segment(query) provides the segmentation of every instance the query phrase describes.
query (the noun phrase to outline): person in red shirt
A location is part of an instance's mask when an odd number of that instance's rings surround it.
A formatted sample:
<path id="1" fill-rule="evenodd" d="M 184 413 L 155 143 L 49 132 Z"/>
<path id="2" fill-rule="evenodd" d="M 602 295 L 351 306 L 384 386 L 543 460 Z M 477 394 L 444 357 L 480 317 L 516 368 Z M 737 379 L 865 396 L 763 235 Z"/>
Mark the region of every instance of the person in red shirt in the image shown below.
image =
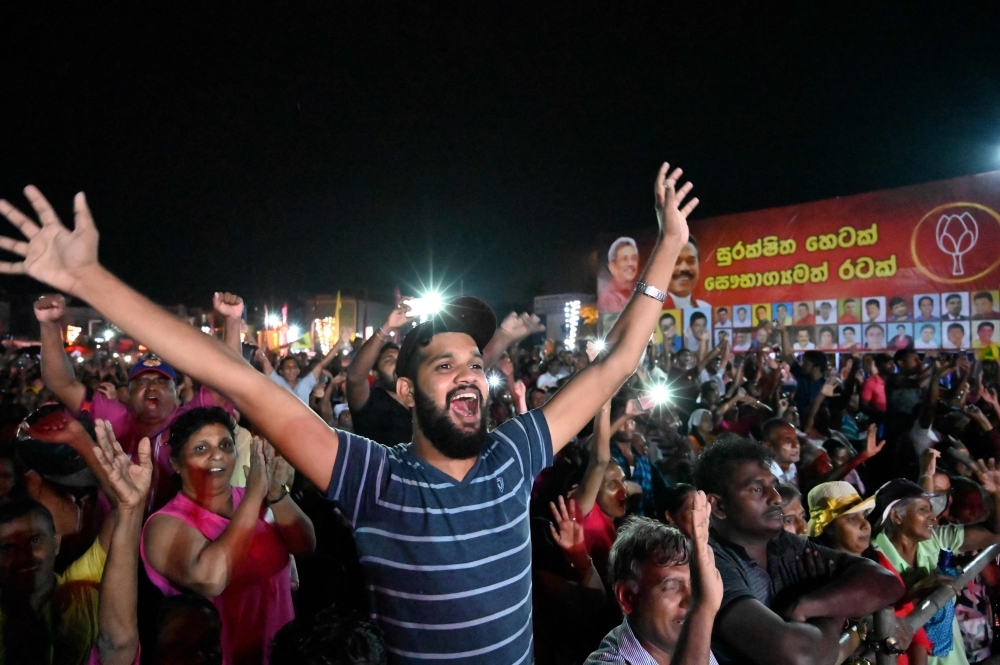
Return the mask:
<path id="1" fill-rule="evenodd" d="M 799 302 L 796 307 L 796 317 L 794 325 L 799 326 L 810 326 L 815 324 L 815 317 L 813 313 L 811 304 L 807 302 Z"/>
<path id="2" fill-rule="evenodd" d="M 606 581 L 610 549 L 617 537 L 614 520 L 625 516 L 627 492 L 624 470 L 611 457 L 610 447 L 612 434 L 617 429 L 611 422 L 611 404 L 610 399 L 598 413 L 594 422 L 594 431 L 590 445 L 590 458 L 582 480 L 574 492 L 577 513 L 575 519 L 583 525 L 586 548 L 602 578 Z M 619 428 L 628 420 L 629 416 L 624 415 L 615 422 Z"/>
<path id="3" fill-rule="evenodd" d="M 875 371 L 863 383 L 860 396 L 861 409 L 871 417 L 880 421 L 884 417 L 887 406 L 885 383 L 885 377 L 894 373 L 894 364 L 892 356 L 881 352 L 875 356 L 874 363 Z"/>
<path id="4" fill-rule="evenodd" d="M 858 302 L 854 299 L 844 299 L 842 306 L 842 311 L 837 321 L 841 324 L 858 324 L 861 322 L 857 314 L 858 308 Z"/>

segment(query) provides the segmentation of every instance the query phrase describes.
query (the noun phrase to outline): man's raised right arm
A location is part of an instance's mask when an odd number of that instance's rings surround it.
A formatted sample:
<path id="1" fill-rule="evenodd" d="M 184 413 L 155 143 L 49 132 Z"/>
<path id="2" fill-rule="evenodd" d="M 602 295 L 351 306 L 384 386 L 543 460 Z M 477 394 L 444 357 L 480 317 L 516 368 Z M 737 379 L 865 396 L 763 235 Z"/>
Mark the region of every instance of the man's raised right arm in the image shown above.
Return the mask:
<path id="1" fill-rule="evenodd" d="M 126 285 L 98 263 L 98 234 L 83 194 L 77 194 L 74 201 L 75 229 L 71 232 L 63 226 L 48 202 L 36 188 L 29 186 L 24 191 L 41 220 L 41 227 L 4 200 L 0 200 L 0 212 L 25 235 L 29 242 L 0 237 L 0 248 L 25 258 L 20 262 L 0 262 L 0 273 L 26 274 L 59 290 L 85 300 L 128 334 L 157 352 L 166 362 L 226 395 L 242 413 L 251 414 L 256 425 L 290 463 L 305 474 L 320 490 L 328 487 L 338 448 L 338 435 L 295 396 L 253 369 L 240 355 L 217 340 L 178 320 Z"/>
<path id="2" fill-rule="evenodd" d="M 65 298 L 61 295 L 42 295 L 34 304 L 35 315 L 39 322 L 41 331 L 41 361 L 42 377 L 45 384 L 67 408 L 77 415 L 86 394 L 86 388 L 77 378 L 71 362 L 65 351 L 60 322 L 65 313 Z"/>
<path id="3" fill-rule="evenodd" d="M 346 370 L 347 379 L 346 384 L 346 396 L 350 410 L 354 413 L 361 409 L 368 400 L 370 393 L 368 377 L 378 360 L 382 348 L 389 340 L 392 332 L 401 328 L 411 320 L 407 315 L 409 307 L 402 302 L 392 310 L 386 320 L 362 346 Z M 401 341 L 401 336 L 397 335 L 395 340 L 398 345 Z"/>

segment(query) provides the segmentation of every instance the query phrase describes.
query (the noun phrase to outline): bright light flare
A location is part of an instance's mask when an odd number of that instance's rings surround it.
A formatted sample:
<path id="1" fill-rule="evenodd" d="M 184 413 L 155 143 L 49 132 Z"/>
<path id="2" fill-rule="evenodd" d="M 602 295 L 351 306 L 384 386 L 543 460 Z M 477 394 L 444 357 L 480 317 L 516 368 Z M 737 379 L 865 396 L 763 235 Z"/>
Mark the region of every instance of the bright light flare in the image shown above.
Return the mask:
<path id="1" fill-rule="evenodd" d="M 670 391 L 666 385 L 662 384 L 655 384 L 649 392 L 649 397 L 658 405 L 666 404 L 670 399 Z"/>
<path id="2" fill-rule="evenodd" d="M 109 328 L 109 329 L 105 330 L 103 336 L 106 340 L 110 340 L 111 339 L 115 336 L 115 332 L 114 330 Z"/>
<path id="3" fill-rule="evenodd" d="M 435 291 L 429 291 L 423 297 L 403 301 L 409 308 L 408 315 L 421 320 L 427 320 L 441 311 L 444 306 L 444 299 L 442 295 Z"/>
<path id="4" fill-rule="evenodd" d="M 494 389 L 500 386 L 502 382 L 500 375 L 494 373 L 490 373 L 487 377 L 487 381 L 489 388 Z"/>
<path id="5" fill-rule="evenodd" d="M 300 327 L 296 325 L 288 325 L 287 336 L 289 342 L 291 342 L 299 339 L 302 335 Z"/>
<path id="6" fill-rule="evenodd" d="M 281 316 L 277 314 L 270 314 L 266 319 L 266 325 L 270 328 L 278 328 L 281 326 L 282 322 Z"/>
<path id="7" fill-rule="evenodd" d="M 595 350 L 599 353 L 603 352 L 607 347 L 606 343 L 604 339 L 598 339 L 594 341 L 594 346 Z"/>
<path id="8" fill-rule="evenodd" d="M 81 356 L 77 357 L 77 363 L 82 363 L 84 362 L 84 358 Z"/>

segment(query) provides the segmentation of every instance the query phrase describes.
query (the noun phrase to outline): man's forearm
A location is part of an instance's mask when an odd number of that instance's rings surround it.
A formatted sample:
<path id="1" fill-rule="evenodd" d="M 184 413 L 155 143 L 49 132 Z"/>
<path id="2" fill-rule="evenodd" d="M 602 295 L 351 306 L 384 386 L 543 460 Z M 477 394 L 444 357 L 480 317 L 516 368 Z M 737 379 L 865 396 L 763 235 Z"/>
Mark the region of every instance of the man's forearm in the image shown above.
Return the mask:
<path id="1" fill-rule="evenodd" d="M 873 562 L 863 559 L 856 562 L 842 574 L 830 583 L 815 591 L 805 595 L 797 602 L 795 613 L 809 619 L 822 617 L 851 618 L 867 615 L 892 604 L 904 594 L 905 589 L 900 581 L 891 573 Z"/>
<path id="2" fill-rule="evenodd" d="M 695 606 L 689 611 L 686 617 L 670 665 L 707 665 L 710 661 L 711 639 L 714 619 L 717 613 L 707 608 Z"/>
<path id="3" fill-rule="evenodd" d="M 101 662 L 105 665 L 127 665 L 133 662 L 140 642 L 136 618 L 137 610 L 139 543 L 142 525 L 142 507 L 135 509 L 118 509 L 106 519 L 115 521 L 100 589 L 98 646 Z"/>
<path id="4" fill-rule="evenodd" d="M 70 360 L 65 351 L 60 326 L 54 322 L 41 322 L 41 366 L 43 382 L 64 404 L 75 413 L 79 410 L 83 395 L 82 386 L 76 379 L 75 371 Z M 77 396 L 79 392 L 79 398 L 75 404 L 67 403 L 73 401 Z"/>
<path id="5" fill-rule="evenodd" d="M 224 320 L 223 340 L 226 345 L 242 356 L 242 342 L 241 337 L 242 319 L 226 317 Z"/>

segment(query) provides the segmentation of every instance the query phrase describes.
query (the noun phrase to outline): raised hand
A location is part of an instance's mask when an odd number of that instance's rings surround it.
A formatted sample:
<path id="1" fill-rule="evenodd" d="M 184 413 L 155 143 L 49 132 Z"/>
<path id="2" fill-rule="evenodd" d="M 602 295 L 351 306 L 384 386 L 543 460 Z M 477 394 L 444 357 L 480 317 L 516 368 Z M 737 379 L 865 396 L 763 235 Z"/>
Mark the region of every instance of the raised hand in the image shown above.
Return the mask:
<path id="1" fill-rule="evenodd" d="M 0 274 L 26 274 L 65 293 L 76 294 L 79 279 L 87 270 L 98 266 L 98 234 L 83 193 L 79 193 L 74 197 L 75 228 L 71 232 L 63 225 L 49 203 L 38 189 L 30 185 L 23 190 L 41 222 L 41 227 L 4 199 L 0 199 L 0 213 L 21 231 L 27 242 L 0 236 L 0 248 L 21 256 L 25 260 L 18 262 L 0 262 Z"/>
<path id="2" fill-rule="evenodd" d="M 62 295 L 56 294 L 50 294 L 48 295 L 43 295 L 36 300 L 34 304 L 34 309 L 35 315 L 38 321 L 43 323 L 48 322 L 59 322 L 65 314 L 66 301 Z M 0 239 L 0 245 L 2 245 L 2 239 Z"/>
<path id="3" fill-rule="evenodd" d="M 517 380 L 508 386 L 516 404 L 517 403 L 525 398 L 526 394 L 526 386 L 522 380 Z"/>
<path id="4" fill-rule="evenodd" d="M 830 376 L 832 377 L 828 377 L 821 389 L 821 393 L 826 397 L 832 397 L 835 395 L 835 391 L 839 384 L 839 380 L 834 376 Z"/>
<path id="5" fill-rule="evenodd" d="M 400 329 L 412 320 L 409 314 L 410 308 L 406 303 L 404 299 L 392 310 L 385 321 L 382 326 L 382 330 L 387 333 Z"/>
<path id="6" fill-rule="evenodd" d="M 867 460 L 880 452 L 884 447 L 887 441 L 877 441 L 877 427 L 874 423 L 868 426 L 865 454 Z"/>
<path id="7" fill-rule="evenodd" d="M 265 444 L 264 440 L 258 437 L 254 437 L 251 443 L 249 455 L 250 466 L 243 466 L 246 478 L 246 495 L 259 503 L 263 502 L 269 492 L 274 464 L 269 467 L 265 458 L 264 448 Z"/>
<path id="8" fill-rule="evenodd" d="M 64 410 L 60 410 L 46 416 L 27 429 L 27 433 L 34 439 L 50 443 L 68 444 L 79 450 L 83 446 L 94 446 L 93 442 L 83 425 Z"/>
<path id="9" fill-rule="evenodd" d="M 215 312 L 228 319 L 242 319 L 244 308 L 244 301 L 240 296 L 227 292 L 216 292 L 213 296 L 213 308 Z"/>
<path id="10" fill-rule="evenodd" d="M 988 461 L 978 460 L 979 468 L 974 470 L 977 480 L 989 494 L 994 495 L 1000 493 L 1000 466 L 998 466 L 994 458 L 990 458 Z"/>
<path id="11" fill-rule="evenodd" d="M 540 319 L 537 315 L 525 313 L 519 314 L 512 312 L 505 317 L 501 324 L 500 328 L 511 337 L 517 339 L 524 339 L 531 335 L 545 331 L 545 326 L 541 324 Z"/>
<path id="12" fill-rule="evenodd" d="M 95 457 L 105 478 L 103 486 L 111 488 L 112 499 L 117 503 L 119 509 L 142 510 L 152 482 L 153 464 L 149 438 L 145 437 L 139 442 L 137 452 L 140 464 L 134 464 L 121 447 L 115 436 L 110 422 L 98 419 L 95 423 L 97 444 L 94 448 Z"/>
<path id="13" fill-rule="evenodd" d="M 687 243 L 689 235 L 687 220 L 688 215 L 695 209 L 699 202 L 698 198 L 693 198 L 681 207 L 681 205 L 693 187 L 692 182 L 687 182 L 677 191 L 676 186 L 683 172 L 679 167 L 668 173 L 670 165 L 665 162 L 661 167 L 655 180 L 654 189 L 655 209 L 660 231 L 663 236 L 678 240 L 682 245 Z"/>
<path id="14" fill-rule="evenodd" d="M 285 486 L 290 486 L 294 479 L 294 468 L 283 458 L 278 455 L 270 443 L 264 440 L 264 453 L 265 463 L 269 471 L 270 481 L 266 499 L 268 503 L 275 503 L 286 495 Z"/>
<path id="15" fill-rule="evenodd" d="M 568 554 L 587 556 L 584 540 L 584 530 L 582 524 L 575 521 L 573 517 L 577 511 L 575 499 L 570 499 L 568 507 L 565 499 L 559 495 L 557 503 L 549 502 L 555 523 L 549 525 L 550 532 L 555 543 Z"/>
<path id="16" fill-rule="evenodd" d="M 710 508 L 706 495 L 702 490 L 695 493 L 692 509 L 692 550 L 693 562 L 691 566 L 691 588 L 697 602 L 717 612 L 721 605 L 723 594 L 723 585 L 720 574 L 715 565 L 714 552 L 709 544 Z"/>
<path id="17" fill-rule="evenodd" d="M 96 391 L 101 393 L 103 395 L 110 401 L 118 401 L 117 390 L 114 384 L 110 382 L 102 382 L 97 386 Z"/>

